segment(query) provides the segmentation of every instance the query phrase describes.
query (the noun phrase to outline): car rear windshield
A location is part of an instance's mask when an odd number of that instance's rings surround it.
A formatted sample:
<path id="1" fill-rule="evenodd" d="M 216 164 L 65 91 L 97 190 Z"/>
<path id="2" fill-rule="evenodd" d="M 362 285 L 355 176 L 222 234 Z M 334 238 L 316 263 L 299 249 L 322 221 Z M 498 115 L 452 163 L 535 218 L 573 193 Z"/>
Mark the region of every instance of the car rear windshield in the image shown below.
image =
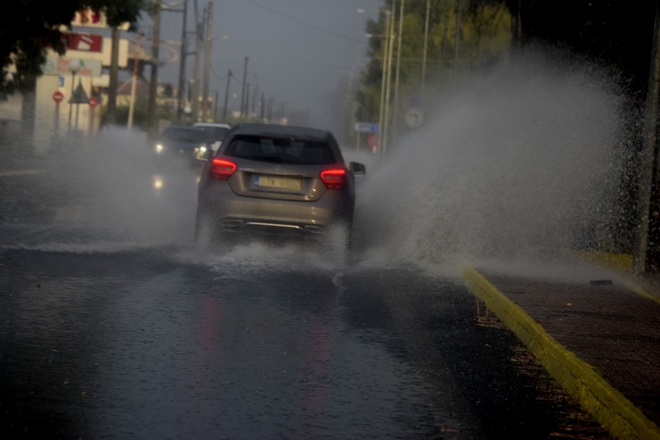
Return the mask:
<path id="1" fill-rule="evenodd" d="M 221 127 L 217 127 L 203 126 L 198 128 L 203 130 L 207 135 L 211 141 L 222 141 L 225 137 L 229 130 L 229 128 Z"/>
<path id="2" fill-rule="evenodd" d="M 322 141 L 250 135 L 239 135 L 233 138 L 224 153 L 228 156 L 259 161 L 286 164 L 313 165 L 323 165 L 332 164 L 336 162 L 328 143 Z"/>
<path id="3" fill-rule="evenodd" d="M 204 131 L 198 129 L 182 128 L 168 128 L 163 132 L 163 136 L 166 138 L 181 142 L 198 143 L 202 143 L 206 140 L 206 136 Z"/>

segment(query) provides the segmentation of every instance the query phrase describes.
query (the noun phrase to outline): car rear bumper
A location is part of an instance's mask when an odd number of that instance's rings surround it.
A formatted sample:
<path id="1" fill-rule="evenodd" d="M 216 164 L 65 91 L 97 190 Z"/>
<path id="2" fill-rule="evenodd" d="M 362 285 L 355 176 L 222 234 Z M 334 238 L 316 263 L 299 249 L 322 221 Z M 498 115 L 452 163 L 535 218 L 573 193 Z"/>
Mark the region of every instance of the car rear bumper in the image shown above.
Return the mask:
<path id="1" fill-rule="evenodd" d="M 226 230 L 265 231 L 277 233 L 304 233 L 321 234 L 332 224 L 338 221 L 352 221 L 353 201 L 348 199 L 340 192 L 327 192 L 319 199 L 315 201 L 292 201 L 240 196 L 234 193 L 229 186 L 222 182 L 217 182 L 212 191 L 208 191 L 204 194 L 200 193 L 199 202 L 199 210 L 213 221 L 215 226 Z"/>

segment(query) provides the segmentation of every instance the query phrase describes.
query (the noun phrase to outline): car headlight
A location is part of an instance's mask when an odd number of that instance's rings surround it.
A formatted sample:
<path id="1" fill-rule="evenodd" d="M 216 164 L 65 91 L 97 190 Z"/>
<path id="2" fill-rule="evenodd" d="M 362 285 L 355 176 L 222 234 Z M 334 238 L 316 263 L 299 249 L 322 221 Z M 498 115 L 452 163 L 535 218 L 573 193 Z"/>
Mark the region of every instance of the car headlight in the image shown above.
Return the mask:
<path id="1" fill-rule="evenodd" d="M 164 150 L 164 146 L 161 144 L 156 144 L 155 149 L 156 153 L 162 153 Z"/>
<path id="2" fill-rule="evenodd" d="M 199 150 L 201 153 L 205 153 L 207 151 L 207 147 L 205 146 L 201 146 L 199 149 Z"/>

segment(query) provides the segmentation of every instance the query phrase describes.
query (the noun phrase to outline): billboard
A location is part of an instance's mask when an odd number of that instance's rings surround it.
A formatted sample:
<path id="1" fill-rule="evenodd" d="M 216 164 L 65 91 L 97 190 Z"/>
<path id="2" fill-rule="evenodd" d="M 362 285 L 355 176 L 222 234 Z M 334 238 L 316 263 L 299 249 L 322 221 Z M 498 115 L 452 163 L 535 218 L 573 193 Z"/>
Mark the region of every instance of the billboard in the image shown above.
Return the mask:
<path id="1" fill-rule="evenodd" d="M 72 33 L 65 33 L 64 37 L 66 44 L 67 50 L 73 50 L 85 52 L 102 52 L 103 48 L 103 36 L 99 35 Z"/>

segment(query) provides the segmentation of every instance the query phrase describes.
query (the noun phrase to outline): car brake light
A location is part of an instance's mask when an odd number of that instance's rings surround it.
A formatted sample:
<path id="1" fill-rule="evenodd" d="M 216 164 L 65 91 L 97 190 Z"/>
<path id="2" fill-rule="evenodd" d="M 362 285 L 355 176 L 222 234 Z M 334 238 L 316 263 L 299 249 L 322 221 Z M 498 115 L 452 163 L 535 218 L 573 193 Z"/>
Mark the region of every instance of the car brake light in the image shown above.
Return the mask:
<path id="1" fill-rule="evenodd" d="M 331 169 L 329 170 L 325 170 L 320 173 L 321 179 L 325 185 L 329 189 L 342 189 L 345 181 L 346 169 Z"/>
<path id="2" fill-rule="evenodd" d="M 216 158 L 212 160 L 210 171 L 210 177 L 216 179 L 222 180 L 226 180 L 237 170 L 237 165 L 233 162 L 221 159 Z"/>

